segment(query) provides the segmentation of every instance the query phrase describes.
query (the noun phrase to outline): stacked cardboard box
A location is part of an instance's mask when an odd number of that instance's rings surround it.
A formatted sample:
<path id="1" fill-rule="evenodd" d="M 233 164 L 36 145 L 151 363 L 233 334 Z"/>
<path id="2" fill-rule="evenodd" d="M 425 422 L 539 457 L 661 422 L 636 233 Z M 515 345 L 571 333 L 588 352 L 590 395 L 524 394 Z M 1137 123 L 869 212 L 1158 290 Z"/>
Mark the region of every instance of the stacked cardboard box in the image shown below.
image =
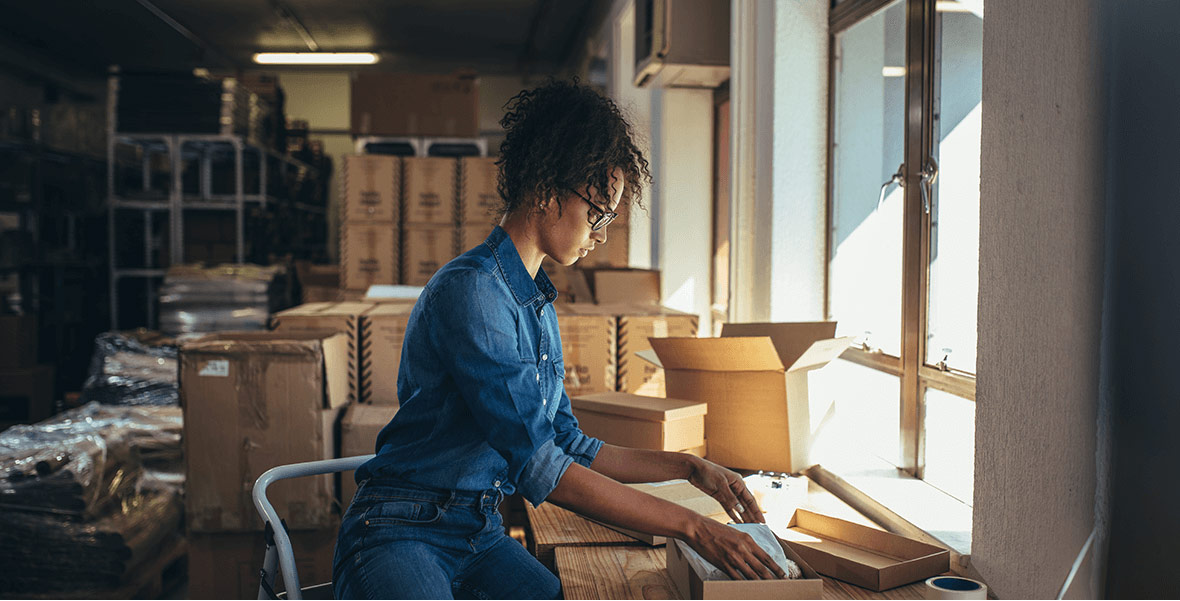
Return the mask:
<path id="1" fill-rule="evenodd" d="M 562 358 L 565 369 L 564 388 L 570 397 L 591 393 L 614 391 L 616 387 L 617 351 L 617 316 L 596 305 L 572 303 L 556 305 L 562 345 Z"/>
<path id="2" fill-rule="evenodd" d="M 615 310 L 618 316 L 617 323 L 617 387 L 617 391 L 649 396 L 662 397 L 666 396 L 664 372 L 652 364 L 637 357 L 637 353 L 651 349 L 649 338 L 686 337 L 698 336 L 699 318 L 694 314 L 684 313 L 657 306 L 628 304 L 624 305 L 599 305 Z"/>
<path id="3" fill-rule="evenodd" d="M 376 438 L 382 428 L 389 423 L 397 412 L 397 406 L 354 404 L 348 407 L 341 424 L 341 457 L 351 457 L 375 453 Z M 341 474 L 341 500 L 344 508 L 350 504 L 357 489 L 354 471 L 348 471 Z"/>
<path id="4" fill-rule="evenodd" d="M 397 380 L 406 325 L 413 306 L 412 302 L 322 302 L 306 304 L 278 313 L 272 318 L 271 325 L 276 331 L 307 332 L 325 329 L 342 333 L 348 338 L 348 381 L 350 401 L 357 403 L 371 403 L 385 405 L 398 405 Z"/>
<path id="5" fill-rule="evenodd" d="M 343 169 L 341 256 L 341 287 L 347 290 L 364 290 L 374 284 L 397 284 L 399 277 L 398 253 L 399 243 L 401 162 L 398 157 L 378 155 L 344 156 Z"/>
<path id="6" fill-rule="evenodd" d="M 460 160 L 459 197 L 459 252 L 465 252 L 483 241 L 494 227 L 501 207 L 501 201 L 497 188 L 498 169 L 495 157 L 465 157 Z"/>
<path id="7" fill-rule="evenodd" d="M 353 78 L 351 85 L 351 130 L 354 135 L 371 136 L 431 136 L 472 138 L 478 135 L 478 80 L 473 74 L 461 73 L 450 75 L 368 72 L 358 72 Z"/>
<path id="8" fill-rule="evenodd" d="M 404 190 L 402 210 L 403 225 L 402 271 L 401 283 L 416 286 L 425 285 L 438 269 L 457 255 L 457 183 L 459 164 L 458 159 L 435 157 L 409 157 L 404 159 Z"/>
<path id="9" fill-rule="evenodd" d="M 0 346 L 0 431 L 16 423 L 35 423 L 47 418 L 53 413 L 54 366 L 37 364 L 38 347 L 37 320 L 35 315 L 0 315 L 0 339 L 6 342 Z"/>
<path id="10" fill-rule="evenodd" d="M 707 412 L 707 404 L 699 401 L 686 401 L 629 394 L 618 392 L 607 392 L 577 396 L 571 399 L 572 409 L 585 433 L 611 444 L 634 448 L 677 452 L 695 450 L 705 445 L 704 418 Z"/>
<path id="11" fill-rule="evenodd" d="M 199 598 L 236 598 L 249 591 L 250 574 L 257 575 L 257 565 L 249 561 L 249 547 L 261 559 L 263 525 L 250 499 L 253 484 L 262 473 L 275 466 L 335 457 L 335 428 L 347 397 L 347 336 L 322 332 L 245 332 L 210 335 L 182 345 L 180 353 L 181 400 L 184 412 L 184 451 L 186 467 L 186 519 L 192 545 L 189 552 L 190 593 Z M 330 574 L 332 540 L 339 525 L 334 480 L 330 475 L 277 482 L 266 495 L 298 539 L 316 540 L 306 557 L 314 562 L 316 575 Z M 233 549 L 234 571 L 227 575 L 223 560 Z"/>

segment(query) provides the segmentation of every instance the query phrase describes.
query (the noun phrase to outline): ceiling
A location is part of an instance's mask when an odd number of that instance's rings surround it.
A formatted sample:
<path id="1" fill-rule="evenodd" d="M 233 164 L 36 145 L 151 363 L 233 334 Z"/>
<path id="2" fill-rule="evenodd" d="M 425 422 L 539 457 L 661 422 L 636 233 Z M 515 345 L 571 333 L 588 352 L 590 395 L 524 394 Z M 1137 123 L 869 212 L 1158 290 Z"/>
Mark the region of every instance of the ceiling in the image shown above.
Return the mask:
<path id="1" fill-rule="evenodd" d="M 557 74 L 574 56 L 609 10 L 609 0 L 101 0 L 93 3 L 74 0 L 33 0 L 0 3 L 0 61 L 32 69 L 39 59 L 75 73 L 104 74 L 111 64 L 130 70 L 165 70 L 204 67 L 215 69 L 252 69 L 251 54 L 260 51 L 372 51 L 381 53 L 381 62 L 374 68 L 404 71 L 448 72 L 468 68 L 482 74 Z"/>

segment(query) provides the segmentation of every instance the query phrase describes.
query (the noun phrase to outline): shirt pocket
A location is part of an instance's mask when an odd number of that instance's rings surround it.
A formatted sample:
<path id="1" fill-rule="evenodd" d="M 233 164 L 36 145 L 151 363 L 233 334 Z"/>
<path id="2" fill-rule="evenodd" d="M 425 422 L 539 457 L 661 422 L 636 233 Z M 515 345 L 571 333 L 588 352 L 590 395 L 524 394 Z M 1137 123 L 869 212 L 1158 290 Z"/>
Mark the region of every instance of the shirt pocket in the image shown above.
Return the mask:
<path id="1" fill-rule="evenodd" d="M 420 500 L 400 499 L 385 501 L 373 504 L 364 514 L 363 519 L 365 525 L 427 525 L 438 521 L 442 517 L 444 510 L 438 503 Z"/>

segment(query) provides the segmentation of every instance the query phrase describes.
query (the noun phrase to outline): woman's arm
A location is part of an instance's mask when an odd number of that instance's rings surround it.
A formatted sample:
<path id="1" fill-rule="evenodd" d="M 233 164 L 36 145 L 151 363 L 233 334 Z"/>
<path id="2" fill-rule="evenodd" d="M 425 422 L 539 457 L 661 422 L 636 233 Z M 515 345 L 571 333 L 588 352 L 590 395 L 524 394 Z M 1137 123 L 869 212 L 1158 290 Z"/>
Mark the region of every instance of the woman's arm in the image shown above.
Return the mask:
<path id="1" fill-rule="evenodd" d="M 626 528 L 685 541 L 711 563 L 720 568 L 735 580 L 783 578 L 784 572 L 748 534 L 719 523 L 680 506 L 628 487 L 610 478 L 575 463 L 570 465 L 546 500 L 593 519 Z M 601 452 L 595 464 L 602 458 Z"/>
<path id="2" fill-rule="evenodd" d="M 690 454 L 629 448 L 603 444 L 592 464 L 591 469 L 618 482 L 629 483 L 662 481 L 676 479 L 685 479 L 704 492 L 717 500 L 735 522 L 765 522 L 765 519 L 753 497 L 738 474 L 716 464 Z"/>

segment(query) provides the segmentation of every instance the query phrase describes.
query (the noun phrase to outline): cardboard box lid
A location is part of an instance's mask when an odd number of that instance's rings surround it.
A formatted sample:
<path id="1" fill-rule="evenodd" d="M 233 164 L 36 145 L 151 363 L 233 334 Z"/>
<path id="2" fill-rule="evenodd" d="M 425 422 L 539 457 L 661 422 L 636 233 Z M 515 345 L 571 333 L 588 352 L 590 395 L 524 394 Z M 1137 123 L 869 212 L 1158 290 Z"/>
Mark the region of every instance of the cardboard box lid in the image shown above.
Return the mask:
<path id="1" fill-rule="evenodd" d="M 684 370 L 737 372 L 750 371 L 784 371 L 784 366 L 769 337 L 743 338 L 712 338 L 675 337 L 671 338 L 651 338 L 650 343 L 657 359 L 654 363 L 659 367 Z M 641 352 L 636 355 L 650 361 L 651 353 Z"/>
<path id="2" fill-rule="evenodd" d="M 842 354 L 852 342 L 854 337 L 830 338 L 835 329 L 835 322 L 724 324 L 721 338 L 651 338 L 651 344 L 659 367 L 700 371 L 775 371 L 798 372 L 822 367 Z M 641 352 L 636 354 L 645 360 L 652 361 L 650 353 Z"/>
<path id="3" fill-rule="evenodd" d="M 707 404 L 700 402 L 644 396 L 619 392 L 602 392 L 577 396 L 571 399 L 571 404 L 574 409 L 605 413 L 650 421 L 668 421 L 707 414 Z"/>
<path id="4" fill-rule="evenodd" d="M 377 304 L 364 315 L 369 318 L 385 316 L 397 316 L 409 314 L 413 309 L 415 301 L 411 301 L 405 302 L 383 302 Z"/>
<path id="5" fill-rule="evenodd" d="M 312 302 L 299 305 L 298 306 L 275 313 L 273 317 L 281 317 L 298 316 L 318 314 L 321 311 L 335 304 L 334 302 Z"/>

